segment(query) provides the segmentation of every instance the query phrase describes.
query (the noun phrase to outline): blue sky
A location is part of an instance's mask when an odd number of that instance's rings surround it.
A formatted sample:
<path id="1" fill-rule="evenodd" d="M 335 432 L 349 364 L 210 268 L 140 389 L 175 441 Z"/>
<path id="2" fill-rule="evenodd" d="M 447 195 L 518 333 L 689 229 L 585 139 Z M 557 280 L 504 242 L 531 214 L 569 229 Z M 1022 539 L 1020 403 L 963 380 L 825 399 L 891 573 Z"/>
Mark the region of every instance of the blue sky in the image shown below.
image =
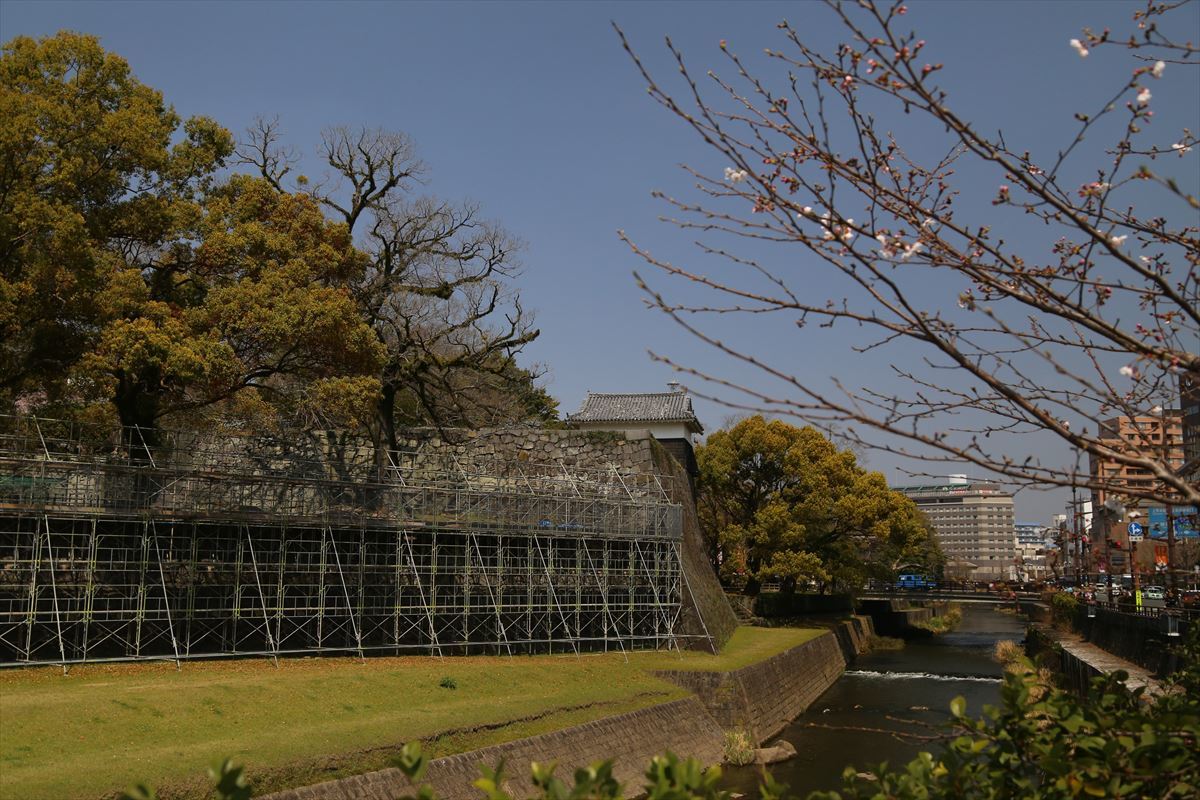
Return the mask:
<path id="1" fill-rule="evenodd" d="M 783 45 L 775 23 L 788 17 L 807 39 L 828 49 L 842 38 L 829 10 L 815 3 L 205 3 L 27 2 L 7 0 L 0 5 L 0 37 L 41 36 L 66 28 L 97 34 L 105 47 L 124 56 L 142 81 L 160 90 L 182 115 L 205 114 L 239 133 L 259 115 L 278 116 L 290 144 L 311 157 L 322 128 L 335 124 L 376 126 L 408 132 L 431 171 L 426 190 L 448 198 L 470 198 L 527 243 L 520 289 L 526 305 L 536 310 L 542 335 L 527 355 L 550 368 L 548 387 L 567 413 L 577 408 L 586 391 L 658 391 L 674 376 L 647 357 L 650 348 L 688 364 L 711 365 L 713 355 L 667 320 L 645 308 L 630 273 L 643 266 L 616 237 L 619 229 L 664 258 L 687 259 L 690 239 L 655 219 L 667 210 L 649 195 L 655 188 L 677 193 L 691 185 L 677 167 L 684 161 L 718 174 L 723 165 L 689 132 L 651 101 L 609 24 L 617 21 L 651 68 L 668 77 L 672 69 L 661 41 L 669 34 L 698 70 L 723 66 L 717 45 L 722 38 L 753 60 L 763 47 Z M 915 0 L 907 22 L 930 42 L 928 56 L 946 64 L 942 79 L 959 114 L 1036 152 L 1048 152 L 1073 131 L 1072 102 L 1097 102 L 1128 74 L 1128 62 L 1116 55 L 1080 60 L 1066 44 L 1085 25 L 1125 30 L 1138 3 L 1013 2 L 925 3 Z M 730 319 L 721 334 L 782 356 L 801 375 L 888 387 L 877 360 L 851 357 L 830 337 L 801 338 L 790 325 Z M 1195 82 L 1169 73 L 1152 87 L 1163 130 L 1199 129 Z M 1019 495 L 1018 518 L 1042 521 L 1063 508 L 1060 493 Z M 1179 38 L 1200 39 L 1200 17 L 1194 4 L 1177 19 Z M 730 411 L 703 400 L 697 407 L 707 428 L 717 428 Z M 872 454 L 868 464 L 902 483 L 896 460 Z M 731 364 L 722 374 L 753 386 L 761 377 Z M 1184 182 L 1196 183 L 1195 158 L 1185 168 Z M 1050 450 L 1042 455 L 1065 460 L 1068 454 Z M 884 126 L 908 124 L 899 114 Z"/>

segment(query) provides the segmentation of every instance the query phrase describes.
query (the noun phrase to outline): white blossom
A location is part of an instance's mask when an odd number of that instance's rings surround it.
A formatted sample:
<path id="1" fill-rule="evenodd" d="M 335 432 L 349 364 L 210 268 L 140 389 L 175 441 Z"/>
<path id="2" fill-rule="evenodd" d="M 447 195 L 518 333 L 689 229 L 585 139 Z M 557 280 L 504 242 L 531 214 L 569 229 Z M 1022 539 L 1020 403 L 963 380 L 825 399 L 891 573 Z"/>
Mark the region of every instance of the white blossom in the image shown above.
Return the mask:
<path id="1" fill-rule="evenodd" d="M 1151 70 L 1151 73 L 1155 79 L 1161 78 L 1165 70 L 1166 65 L 1164 61 L 1160 60 L 1156 62 Z"/>
<path id="2" fill-rule="evenodd" d="M 1087 48 L 1081 43 L 1079 39 L 1073 39 L 1075 38 L 1069 40 L 1070 46 L 1075 49 L 1078 54 L 1081 58 L 1086 58 L 1089 52 Z"/>
<path id="3" fill-rule="evenodd" d="M 837 224 L 831 222 L 831 214 L 827 211 L 818 218 L 825 229 L 823 233 L 823 240 L 830 240 L 839 239 L 845 242 L 851 241 L 855 235 L 854 231 L 850 227 L 855 223 L 852 218 L 847 218 L 845 226 Z"/>
<path id="4" fill-rule="evenodd" d="M 916 241 L 905 247 L 903 252 L 900 257 L 902 260 L 906 261 L 914 255 L 921 251 L 924 247 L 923 243 L 919 241 Z"/>
<path id="5" fill-rule="evenodd" d="M 1191 149 L 1191 147 L 1187 145 L 1182 141 L 1172 144 L 1171 149 L 1179 153 L 1181 157 L 1187 154 Z"/>
<path id="6" fill-rule="evenodd" d="M 935 219 L 931 217 L 926 217 L 922 222 L 920 226 L 921 230 L 928 230 L 932 228 L 936 223 Z"/>
<path id="7" fill-rule="evenodd" d="M 1152 97 L 1150 90 L 1146 87 L 1142 87 L 1136 97 L 1137 102 L 1140 106 L 1144 106 L 1148 104 Z"/>
<path id="8" fill-rule="evenodd" d="M 1110 243 L 1114 246 L 1121 246 L 1128 237 L 1128 235 L 1113 235 L 1109 237 Z"/>
<path id="9" fill-rule="evenodd" d="M 1119 373 L 1123 376 L 1132 378 L 1135 374 L 1135 370 L 1129 365 L 1125 365 L 1119 369 Z"/>
<path id="10" fill-rule="evenodd" d="M 732 167 L 726 167 L 724 171 L 724 176 L 726 181 L 736 184 L 747 178 L 749 173 L 745 170 L 739 170 Z"/>

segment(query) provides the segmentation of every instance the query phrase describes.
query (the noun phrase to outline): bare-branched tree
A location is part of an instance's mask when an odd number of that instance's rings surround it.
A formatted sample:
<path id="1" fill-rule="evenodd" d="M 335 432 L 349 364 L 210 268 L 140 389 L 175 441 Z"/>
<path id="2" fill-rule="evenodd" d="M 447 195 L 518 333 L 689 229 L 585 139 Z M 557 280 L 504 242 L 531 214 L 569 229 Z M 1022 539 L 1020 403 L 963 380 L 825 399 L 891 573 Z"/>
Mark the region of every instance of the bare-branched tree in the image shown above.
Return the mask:
<path id="1" fill-rule="evenodd" d="M 1136 34 L 1126 39 L 1089 31 L 1062 45 L 1084 58 L 1089 51 L 1131 56 L 1132 75 L 1094 110 L 1076 112 L 1077 132 L 1044 162 L 1001 134 L 987 134 L 961 116 L 937 80 L 944 65 L 924 61 L 925 40 L 903 29 L 905 5 L 828 2 L 847 39 L 828 53 L 812 47 L 787 21 L 778 25 L 787 46 L 765 54 L 781 71 L 756 70 L 721 42 L 731 79 L 712 71 L 699 79 L 671 42 L 666 42 L 682 76 L 676 95 L 655 77 L 620 34 L 654 99 L 686 124 L 720 155 L 720 175 L 688 166 L 699 200 L 662 196 L 674 209 L 672 223 L 698 237 L 704 259 L 726 259 L 717 277 L 659 258 L 629 242 L 671 289 L 638 277 L 652 304 L 713 348 L 766 374 L 785 388 L 756 390 L 715 372 L 655 356 L 715 387 L 716 398 L 737 409 L 792 416 L 841 433 L 856 445 L 932 462 L 972 465 L 1023 485 L 1087 487 L 1145 501 L 1198 503 L 1195 464 L 1181 464 L 1152 432 L 1119 439 L 1102 423 L 1112 418 L 1157 416 L 1185 380 L 1200 381 L 1200 254 L 1196 198 L 1172 176 L 1184 164 L 1194 179 L 1196 134 L 1186 129 L 1167 135 L 1151 126 L 1153 82 L 1168 72 L 1195 85 L 1200 53 L 1194 44 L 1176 41 L 1164 19 L 1183 4 L 1152 2 L 1135 16 Z M 770 355 L 732 344 L 712 333 L 712 316 L 786 314 L 804 332 L 810 325 L 876 333 L 859 342 L 860 352 L 895 348 L 894 373 L 910 388 L 899 396 L 837 380 L 829 391 L 814 385 Z M 1017 455 L 1019 435 L 1056 437 L 1079 456 L 1055 459 Z M 842 297 L 812 297 L 813 273 L 823 270 L 847 288 Z M 1147 479 L 1132 481 L 1119 474 L 1090 475 L 1087 459 L 1109 461 Z M 784 260 L 759 255 L 780 244 L 794 249 Z M 685 301 L 678 280 L 710 297 Z M 890 113 L 902 130 L 883 130 L 878 117 Z M 982 180 L 987 194 L 972 212 L 971 196 Z M 944 152 L 929 160 L 916 153 Z"/>
<path id="2" fill-rule="evenodd" d="M 378 130 L 333 128 L 323 134 L 320 154 L 330 169 L 330 176 L 307 189 L 336 220 L 343 221 L 369 260 L 364 277 L 351 287 L 361 313 L 386 349 L 387 356 L 379 377 L 379 393 L 369 426 L 378 446 L 397 448 L 396 425 L 474 426 L 554 414 L 553 402 L 533 384 L 537 375 L 516 365 L 515 356 L 539 335 L 511 282 L 520 274 L 520 242 L 502 227 L 481 217 L 478 206 L 413 194 L 426 171 L 407 136 Z M 278 188 L 294 170 L 298 157 L 281 147 L 276 123 L 259 121 L 238 154 Z M 534 394 L 548 402 L 521 403 Z M 296 176 L 298 184 L 308 186 L 307 178 Z"/>

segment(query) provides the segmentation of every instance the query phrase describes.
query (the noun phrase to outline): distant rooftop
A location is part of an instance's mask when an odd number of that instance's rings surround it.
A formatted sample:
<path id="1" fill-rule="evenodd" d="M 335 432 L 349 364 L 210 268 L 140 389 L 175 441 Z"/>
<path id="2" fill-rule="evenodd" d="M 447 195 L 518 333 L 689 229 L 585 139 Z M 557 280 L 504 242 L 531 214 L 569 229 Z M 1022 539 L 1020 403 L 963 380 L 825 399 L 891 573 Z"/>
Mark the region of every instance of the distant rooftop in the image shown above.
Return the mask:
<path id="1" fill-rule="evenodd" d="M 690 396 L 681 390 L 658 393 L 589 393 L 577 413 L 568 416 L 568 421 L 578 423 L 683 423 L 695 433 L 702 433 L 704 429 L 694 413 Z"/>
<path id="2" fill-rule="evenodd" d="M 953 483 L 891 486 L 892 490 L 908 494 L 933 494 L 942 493 L 953 494 L 973 492 L 1002 493 L 1001 485 L 995 483 L 987 482 L 964 482 L 962 483 Z"/>

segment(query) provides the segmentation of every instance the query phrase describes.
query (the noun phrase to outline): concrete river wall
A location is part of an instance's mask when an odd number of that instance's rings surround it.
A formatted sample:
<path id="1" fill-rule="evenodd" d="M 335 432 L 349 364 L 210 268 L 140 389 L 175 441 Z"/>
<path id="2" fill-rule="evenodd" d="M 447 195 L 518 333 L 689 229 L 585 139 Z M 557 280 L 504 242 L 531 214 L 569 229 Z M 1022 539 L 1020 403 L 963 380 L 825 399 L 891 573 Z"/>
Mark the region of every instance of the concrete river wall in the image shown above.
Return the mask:
<path id="1" fill-rule="evenodd" d="M 662 672 L 657 674 L 694 692 L 693 696 L 536 736 L 432 761 L 424 779 L 445 800 L 478 800 L 482 794 L 470 784 L 480 776 L 479 765 L 493 766 L 503 759 L 508 767 L 507 789 L 515 796 L 528 796 L 534 791 L 529 776 L 529 762 L 558 762 L 557 774 L 568 778 L 575 769 L 614 757 L 616 778 L 631 788 L 637 786 L 651 758 L 666 751 L 693 757 L 708 765 L 722 762 L 726 731 L 749 732 L 758 743 L 767 740 L 800 714 L 843 673 L 848 659 L 861 649 L 869 635 L 869 621 L 859 620 L 839 623 L 838 628 L 756 664 L 728 672 Z M 412 793 L 414 787 L 403 773 L 393 768 L 272 794 L 267 800 L 386 800 Z"/>
<path id="2" fill-rule="evenodd" d="M 757 742 L 762 742 L 779 732 L 823 693 L 843 672 L 847 662 L 837 636 L 822 635 L 775 657 L 739 670 L 728 672 L 661 672 L 657 674 L 695 693 L 711 717 L 724 731 L 745 731 Z"/>
<path id="3" fill-rule="evenodd" d="M 920 605 L 914 605 L 907 600 L 893 599 L 863 599 L 860 604 L 861 613 L 872 617 L 877 632 L 882 635 L 904 637 L 922 624 L 930 622 L 934 618 L 945 613 L 949 603 L 943 601 L 920 601 Z"/>

